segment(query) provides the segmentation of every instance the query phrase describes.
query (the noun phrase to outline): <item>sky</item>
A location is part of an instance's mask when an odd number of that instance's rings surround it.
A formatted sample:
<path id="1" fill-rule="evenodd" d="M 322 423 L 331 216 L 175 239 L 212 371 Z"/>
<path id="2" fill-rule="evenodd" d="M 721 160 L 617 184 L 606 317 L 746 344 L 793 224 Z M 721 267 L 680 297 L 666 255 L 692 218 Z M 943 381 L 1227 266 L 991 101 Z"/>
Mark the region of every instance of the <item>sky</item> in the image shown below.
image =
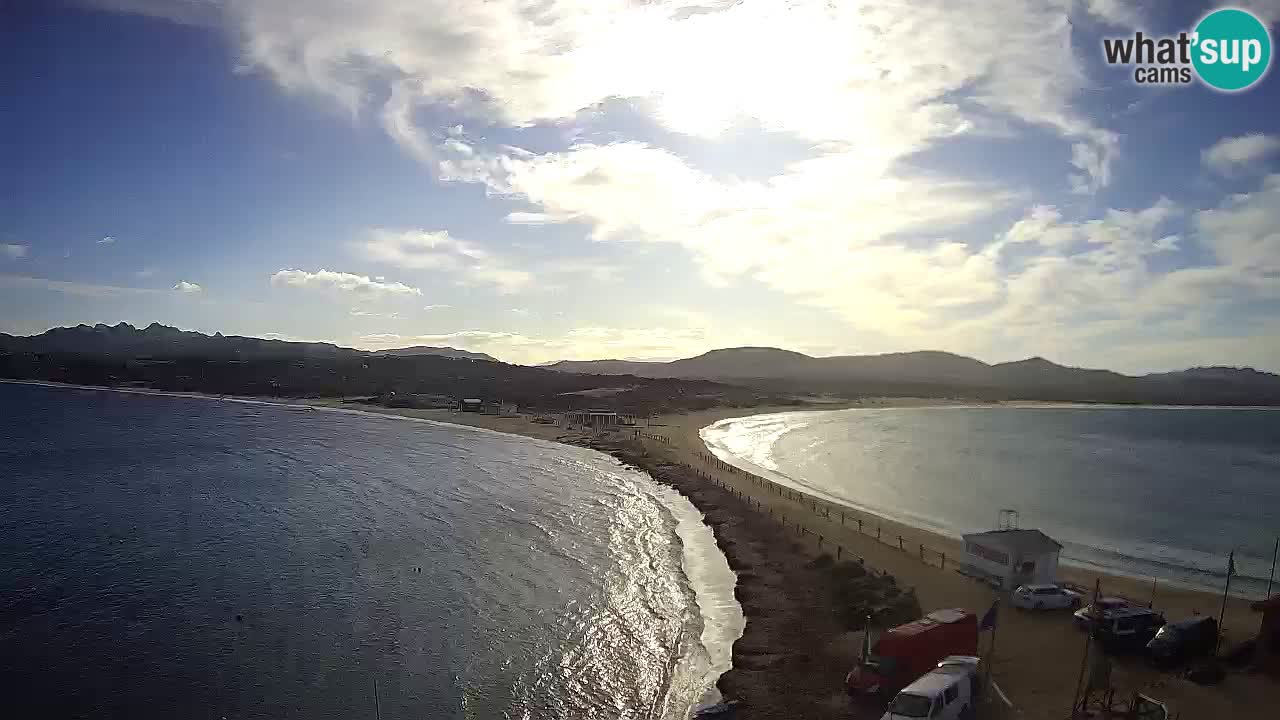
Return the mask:
<path id="1" fill-rule="evenodd" d="M 59 325 L 127 322 L 372 348 L 447 344 L 521 363 L 600 358 L 673 359 L 720 347 L 767 345 L 823 355 L 939 349 L 997 362 L 1040 356 L 1065 364 L 1140 373 L 1219 364 L 1280 371 L 1280 83 L 1272 72 L 1246 91 L 1222 94 L 1198 82 L 1163 87 L 1135 84 L 1132 68 L 1105 65 L 1102 38 L 1187 31 L 1218 4 L 1119 0 L 359 0 L 19 0 L 0 9 L 0 81 L 11 103 L 0 116 L 0 332 L 31 335 Z M 1280 0 L 1237 1 L 1276 31 Z"/>

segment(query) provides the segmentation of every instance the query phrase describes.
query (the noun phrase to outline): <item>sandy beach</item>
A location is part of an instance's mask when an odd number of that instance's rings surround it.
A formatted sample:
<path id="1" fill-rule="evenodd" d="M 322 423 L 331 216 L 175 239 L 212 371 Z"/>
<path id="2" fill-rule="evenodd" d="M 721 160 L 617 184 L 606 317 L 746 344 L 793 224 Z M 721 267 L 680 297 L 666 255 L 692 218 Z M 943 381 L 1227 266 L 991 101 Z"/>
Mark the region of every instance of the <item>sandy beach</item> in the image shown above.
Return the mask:
<path id="1" fill-rule="evenodd" d="M 734 650 L 735 666 L 719 683 L 727 697 L 742 697 L 750 703 L 744 717 L 879 717 L 865 707 L 851 706 L 843 694 L 842 677 L 858 654 L 861 633 L 842 631 L 831 619 L 830 599 L 822 597 L 824 582 L 802 566 L 823 552 L 861 557 L 870 568 L 892 574 L 901 586 L 914 589 L 923 610 L 962 606 L 982 613 L 997 597 L 995 590 L 953 571 L 962 546 L 958 540 L 856 511 L 844 510 L 824 502 L 778 494 L 770 483 L 710 460 L 699 429 L 724 418 L 791 410 L 795 407 L 718 409 L 663 417 L 641 432 L 664 440 L 642 439 L 645 458 L 614 452 L 681 490 L 705 513 L 740 580 L 738 594 L 747 618 L 747 631 Z M 992 666 L 999 693 L 992 693 L 989 717 L 1061 719 L 1067 717 L 1086 639 L 1064 613 L 1032 613 L 1003 609 Z M 1113 683 L 1120 693 L 1138 690 L 1161 700 L 1183 718 L 1252 717 L 1255 708 L 1274 707 L 1280 699 L 1280 687 L 1255 674 L 1233 673 L 1218 687 L 1199 686 L 1170 673 L 1155 672 L 1136 659 L 1121 659 L 1114 666 Z M 433 411 L 381 410 L 612 450 L 622 445 L 522 419 Z M 1221 598 L 1210 593 L 1158 585 L 1153 605 L 1172 621 L 1197 614 L 1217 615 Z M 1113 576 L 1063 565 L 1062 577 L 1088 587 L 1099 581 L 1103 594 L 1121 595 L 1144 602 L 1152 601 L 1151 580 Z M 1224 648 L 1255 634 L 1261 617 L 1242 599 L 1230 598 L 1224 622 Z M 937 400 L 869 400 L 870 406 L 937 404 Z M 919 545 L 928 548 L 922 561 Z"/>

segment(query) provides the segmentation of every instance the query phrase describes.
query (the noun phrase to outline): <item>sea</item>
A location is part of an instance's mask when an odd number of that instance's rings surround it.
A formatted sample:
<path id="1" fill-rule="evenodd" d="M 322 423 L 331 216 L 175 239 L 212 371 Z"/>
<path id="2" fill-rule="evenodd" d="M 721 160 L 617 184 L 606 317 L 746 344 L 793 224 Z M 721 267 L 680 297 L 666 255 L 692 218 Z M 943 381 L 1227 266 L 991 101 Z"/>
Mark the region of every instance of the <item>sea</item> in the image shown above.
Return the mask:
<path id="1" fill-rule="evenodd" d="M 745 624 L 732 590 L 736 579 L 697 510 L 678 493 L 604 455 L 589 450 L 481 430 L 368 413 L 251 402 L 0 383 L 0 665 L 10 717 L 249 718 L 685 718 L 694 703 L 714 699 L 713 682 L 730 665 L 730 648 Z"/>
<path id="2" fill-rule="evenodd" d="M 1256 409 L 1078 406 L 950 406 L 946 407 L 859 408 L 836 411 L 769 414 L 722 421 L 702 430 L 705 443 L 721 459 L 820 497 L 950 536 L 1001 527 L 1001 509 L 1011 509 L 1018 527 L 1042 529 L 1064 545 L 1061 562 L 1085 568 L 1223 593 L 1232 552 L 1234 565 L 1230 594 L 1248 598 L 1265 597 L 1280 532 L 1280 409 Z"/>

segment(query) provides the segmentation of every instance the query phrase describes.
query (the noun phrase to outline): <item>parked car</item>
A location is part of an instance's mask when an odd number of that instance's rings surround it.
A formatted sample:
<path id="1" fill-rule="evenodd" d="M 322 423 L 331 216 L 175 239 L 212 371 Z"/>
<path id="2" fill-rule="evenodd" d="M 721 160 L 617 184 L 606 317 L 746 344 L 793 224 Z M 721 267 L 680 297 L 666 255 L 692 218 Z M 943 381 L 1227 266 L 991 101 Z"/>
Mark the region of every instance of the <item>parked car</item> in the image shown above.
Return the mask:
<path id="1" fill-rule="evenodd" d="M 883 633 L 878 640 L 865 651 L 865 655 L 846 677 L 847 690 L 851 696 L 882 694 L 887 696 L 902 688 L 914 679 L 935 668 L 942 659 L 950 655 L 973 655 L 977 650 L 978 633 L 976 616 L 973 612 L 962 609 L 935 610 L 919 620 L 895 627 Z"/>
<path id="2" fill-rule="evenodd" d="M 977 656 L 965 655 L 951 655 L 939 662 L 936 669 L 952 672 L 962 673 L 969 677 L 971 689 L 970 696 L 976 699 L 981 695 L 981 658 Z"/>
<path id="3" fill-rule="evenodd" d="M 895 696 L 881 720 L 903 720 L 925 718 L 932 720 L 968 720 L 973 717 L 975 704 L 973 691 L 976 686 L 976 665 L 943 662 L 940 666 L 916 679 Z"/>
<path id="4" fill-rule="evenodd" d="M 1105 650 L 1110 653 L 1117 654 L 1143 651 L 1162 626 L 1166 624 L 1165 618 L 1158 612 L 1146 608 L 1126 607 L 1106 612 L 1092 631 Z"/>
<path id="5" fill-rule="evenodd" d="M 1017 587 L 1012 594 L 1011 601 L 1013 606 L 1025 609 L 1072 609 L 1079 608 L 1083 602 L 1082 596 L 1078 593 L 1060 586 L 1052 584 L 1039 584 L 1035 585 L 1022 585 Z"/>
<path id="6" fill-rule="evenodd" d="M 1096 624 L 1095 620 L 1104 617 L 1106 613 L 1130 607 L 1130 603 L 1124 599 L 1112 597 L 1100 597 L 1096 601 L 1077 610 L 1073 615 L 1073 621 L 1078 628 L 1085 630 L 1092 630 Z"/>
<path id="7" fill-rule="evenodd" d="M 1218 634 L 1218 626 L 1215 618 L 1202 616 L 1167 624 L 1160 628 L 1153 639 L 1146 645 L 1148 656 L 1155 664 L 1168 666 L 1182 663 L 1188 660 L 1211 654 L 1214 650 Z"/>

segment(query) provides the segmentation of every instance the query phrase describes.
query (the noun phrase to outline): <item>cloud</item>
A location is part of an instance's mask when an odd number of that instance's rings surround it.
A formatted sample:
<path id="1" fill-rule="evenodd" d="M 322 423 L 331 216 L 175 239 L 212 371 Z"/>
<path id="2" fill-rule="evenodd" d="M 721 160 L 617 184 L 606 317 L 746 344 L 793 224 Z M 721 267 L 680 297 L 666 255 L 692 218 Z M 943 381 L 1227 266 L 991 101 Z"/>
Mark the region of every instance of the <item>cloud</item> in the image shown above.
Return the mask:
<path id="1" fill-rule="evenodd" d="M 55 280 L 44 278 L 9 275 L 0 275 L 0 287 L 10 287 L 24 289 L 49 291 L 81 297 L 104 298 L 146 295 L 154 295 L 162 292 L 154 289 L 116 286 Z"/>
<path id="2" fill-rule="evenodd" d="M 18 260 L 27 257 L 29 253 L 30 246 L 26 244 L 21 244 L 5 243 L 0 245 L 0 257 L 6 258 L 12 260 Z"/>
<path id="3" fill-rule="evenodd" d="M 172 288 L 174 291 L 185 294 L 194 294 L 202 292 L 203 288 L 198 284 L 183 280 L 175 284 Z"/>
<path id="4" fill-rule="evenodd" d="M 1136 28 L 1141 26 L 1144 22 L 1142 14 L 1135 6 L 1134 0 L 1085 0 L 1084 5 L 1088 13 L 1104 23 L 1114 26 L 1128 28 Z"/>
<path id="5" fill-rule="evenodd" d="M 563 217 L 559 217 L 545 213 L 537 212 L 510 212 L 505 219 L 507 223 L 521 225 L 537 225 L 559 223 L 572 218 Z"/>
<path id="6" fill-rule="evenodd" d="M 1259 192 L 1232 196 L 1223 201 L 1219 207 L 1198 212 L 1195 216 L 1195 227 L 1222 264 L 1240 274 L 1242 279 L 1252 278 L 1259 282 L 1268 283 L 1280 297 L 1280 221 L 1280 174 L 1272 174 L 1264 179 Z"/>
<path id="7" fill-rule="evenodd" d="M 1280 21 L 1280 0 L 1237 0 L 1229 4 L 1229 6 L 1250 11 L 1265 24 L 1272 25 Z"/>
<path id="8" fill-rule="evenodd" d="M 563 288 L 562 280 L 567 277 L 586 277 L 599 283 L 617 279 L 618 268 L 611 264 L 582 259 L 534 260 L 524 261 L 483 248 L 476 244 L 453 237 L 446 231 L 430 231 L 419 229 L 397 230 L 381 228 L 369 231 L 367 238 L 355 246 L 364 259 L 408 269 L 438 271 L 465 285 L 490 285 L 503 294 L 511 294 L 533 289 L 548 290 Z"/>
<path id="9" fill-rule="evenodd" d="M 878 169 L 937 140 L 976 130 L 994 113 L 1051 129 L 1070 142 L 1091 148 L 1078 153 L 1078 188 L 1102 187 L 1118 138 L 1072 106 L 1087 80 L 1072 45 L 1071 0 L 924 0 L 912 3 L 878 0 L 857 3 L 700 0 L 642 3 L 625 0 L 575 0 L 460 2 L 452 0 L 367 0 L 358 4 L 304 0 L 227 0 L 221 7 L 225 29 L 239 44 L 242 67 L 266 73 L 285 90 L 327 96 L 356 116 L 368 109 L 370 98 L 385 130 L 412 154 L 429 163 L 458 151 L 449 128 L 423 129 L 416 121 L 418 111 L 431 106 L 485 124 L 513 127 L 570 121 L 615 99 L 626 99 L 674 132 L 708 138 L 747 124 L 821 145 L 836 144 Z M 175 15 L 155 1 L 115 0 L 127 11 Z M 1119 4 L 1092 0 L 1091 9 L 1102 17 L 1117 17 Z M 454 160 L 440 161 L 440 174 L 456 178 Z"/>
<path id="10" fill-rule="evenodd" d="M 399 312 L 382 313 L 367 311 L 356 309 L 349 310 L 349 315 L 353 317 L 392 319 L 399 319 Z"/>
<path id="11" fill-rule="evenodd" d="M 425 311 L 432 311 L 452 308 L 453 306 L 449 304 L 432 304 L 421 307 Z"/>
<path id="12" fill-rule="evenodd" d="M 145 279 L 154 276 L 156 272 L 155 268 L 147 267 L 135 271 L 134 276 L 140 279 Z"/>
<path id="13" fill-rule="evenodd" d="M 525 289 L 535 280 L 531 273 L 508 266 L 502 259 L 474 244 L 454 238 L 446 231 L 373 229 L 369 234 L 368 239 L 358 245 L 365 258 L 403 268 L 436 270 L 452 274 L 459 281 L 472 284 L 492 284 L 502 293 L 513 293 Z"/>
<path id="14" fill-rule="evenodd" d="M 319 289 L 347 293 L 365 297 L 422 295 L 421 290 L 398 282 L 379 282 L 366 276 L 323 269 L 313 272 L 296 269 L 282 269 L 271 276 L 271 285 L 299 288 Z"/>
<path id="15" fill-rule="evenodd" d="M 95 240 L 96 244 L 105 245 L 114 244 L 116 241 L 116 237 L 109 235 L 107 235 L 96 241 Z"/>
<path id="16" fill-rule="evenodd" d="M 488 179 L 489 185 L 544 209 L 553 216 L 576 218 L 597 241 L 673 244 L 688 249 L 710 283 L 723 285 L 740 276 L 753 279 L 812 304 L 832 309 L 864 323 L 869 316 L 886 325 L 911 320 L 893 295 L 893 288 L 916 287 L 920 297 L 949 306 L 988 299 L 995 270 L 990 260 L 942 237 L 948 231 L 1010 204 L 1018 196 L 997 187 L 922 177 L 901 178 L 867 175 L 868 167 L 854 154 L 833 154 L 792 164 L 781 175 L 762 182 L 720 180 L 695 169 L 673 153 L 640 143 L 628 142 L 607 145 L 580 144 L 563 153 L 550 153 L 530 158 L 507 157 L 503 176 Z M 899 237 L 923 232 L 935 239 L 930 243 L 905 244 Z"/>
<path id="17" fill-rule="evenodd" d="M 1202 151 L 1201 157 L 1203 165 L 1220 174 L 1228 175 L 1238 170 L 1254 168 L 1269 156 L 1280 151 L 1280 137 L 1273 135 L 1250 134 L 1236 137 L 1223 138 L 1210 147 Z"/>

